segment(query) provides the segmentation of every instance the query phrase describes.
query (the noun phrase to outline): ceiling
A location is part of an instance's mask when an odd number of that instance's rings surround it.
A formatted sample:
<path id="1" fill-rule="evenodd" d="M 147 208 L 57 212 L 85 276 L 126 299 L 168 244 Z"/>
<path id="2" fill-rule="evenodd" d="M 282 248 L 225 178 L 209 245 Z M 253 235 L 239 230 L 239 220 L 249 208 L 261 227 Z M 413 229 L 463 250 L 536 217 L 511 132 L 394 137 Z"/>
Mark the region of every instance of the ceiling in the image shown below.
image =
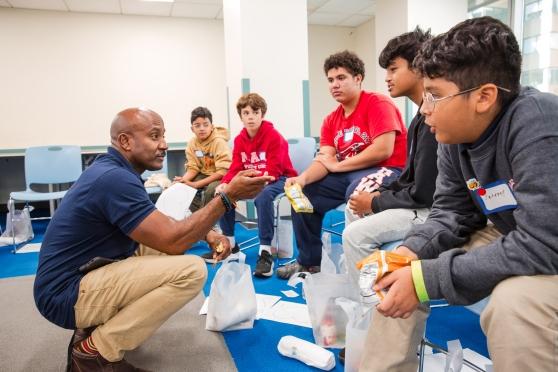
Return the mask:
<path id="1" fill-rule="evenodd" d="M 195 18 L 212 19 L 223 19 L 222 0 L 176 0 L 170 2 L 139 0 L 0 0 L 0 7 L 76 12 L 108 13 L 112 14 L 162 16 Z M 376 0 L 307 0 L 308 23 L 314 25 L 322 25 L 356 27 L 370 20 L 374 14 Z"/>

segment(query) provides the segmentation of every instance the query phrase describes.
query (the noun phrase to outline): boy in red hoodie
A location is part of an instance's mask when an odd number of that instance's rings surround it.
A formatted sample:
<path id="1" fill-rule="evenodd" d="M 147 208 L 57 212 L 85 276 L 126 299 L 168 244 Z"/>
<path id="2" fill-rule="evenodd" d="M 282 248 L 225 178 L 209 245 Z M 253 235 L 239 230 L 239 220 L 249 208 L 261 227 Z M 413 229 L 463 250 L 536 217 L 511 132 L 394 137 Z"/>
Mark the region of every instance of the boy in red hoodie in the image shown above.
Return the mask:
<path id="1" fill-rule="evenodd" d="M 228 172 L 221 180 L 221 184 L 217 187 L 216 192 L 226 192 L 227 184 L 239 171 L 253 169 L 274 177 L 275 181 L 267 185 L 254 200 L 257 212 L 260 245 L 259 256 L 254 275 L 260 277 L 270 277 L 273 272 L 273 260 L 271 252 L 271 244 L 274 234 L 274 228 L 273 201 L 277 195 L 283 192 L 286 178 L 296 176 L 297 173 L 293 167 L 288 152 L 288 143 L 284 138 L 273 126 L 271 122 L 263 120 L 267 109 L 266 101 L 259 95 L 255 93 L 250 93 L 242 96 L 238 101 L 236 107 L 244 127 L 234 141 L 233 154 L 233 160 Z M 231 247 L 235 247 L 234 228 L 235 218 L 234 209 L 224 215 L 219 222 L 224 235 L 230 240 Z"/>

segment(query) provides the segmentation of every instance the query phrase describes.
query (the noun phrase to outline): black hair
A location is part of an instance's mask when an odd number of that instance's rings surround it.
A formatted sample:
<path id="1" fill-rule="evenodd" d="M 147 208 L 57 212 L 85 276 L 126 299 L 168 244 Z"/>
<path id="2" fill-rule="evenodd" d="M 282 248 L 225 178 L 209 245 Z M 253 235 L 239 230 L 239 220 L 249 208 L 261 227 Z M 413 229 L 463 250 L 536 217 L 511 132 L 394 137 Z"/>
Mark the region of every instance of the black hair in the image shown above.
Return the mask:
<path id="1" fill-rule="evenodd" d="M 456 84 L 462 90 L 473 88 L 482 84 L 491 83 L 510 90 L 510 94 L 500 90 L 498 96 L 499 103 L 503 106 L 518 95 L 520 87 L 521 57 L 519 46 L 512 30 L 499 20 L 487 16 L 478 18 L 469 19 L 458 24 L 445 33 L 431 39 L 423 44 L 413 63 L 413 67 L 424 76 L 431 78 L 443 78 Z"/>
<path id="2" fill-rule="evenodd" d="M 324 64 L 324 71 L 327 76 L 328 71 L 335 68 L 345 68 L 352 76 L 361 75 L 363 80 L 365 75 L 365 71 L 364 62 L 354 53 L 347 50 L 330 55 L 325 61 Z"/>
<path id="3" fill-rule="evenodd" d="M 379 57 L 379 65 L 386 70 L 390 64 L 398 57 L 405 59 L 411 68 L 414 59 L 423 43 L 431 38 L 430 29 L 424 32 L 418 25 L 413 31 L 402 34 L 390 40 L 382 51 Z"/>
<path id="4" fill-rule="evenodd" d="M 192 123 L 198 118 L 207 118 L 212 124 L 212 114 L 209 109 L 200 106 L 191 111 L 191 123 Z"/>

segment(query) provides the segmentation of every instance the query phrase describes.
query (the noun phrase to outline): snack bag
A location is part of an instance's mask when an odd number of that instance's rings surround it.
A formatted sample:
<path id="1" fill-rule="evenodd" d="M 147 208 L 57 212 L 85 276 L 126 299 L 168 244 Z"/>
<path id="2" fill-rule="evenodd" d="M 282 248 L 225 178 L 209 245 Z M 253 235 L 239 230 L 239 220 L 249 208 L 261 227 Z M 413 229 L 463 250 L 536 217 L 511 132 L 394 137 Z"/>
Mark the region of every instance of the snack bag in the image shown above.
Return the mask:
<path id="1" fill-rule="evenodd" d="M 300 213 L 313 213 L 313 207 L 307 197 L 303 194 L 302 189 L 300 185 L 296 183 L 290 186 L 284 186 L 285 193 L 289 200 L 295 212 Z"/>
<path id="2" fill-rule="evenodd" d="M 374 291 L 372 288 L 384 275 L 411 264 L 411 258 L 382 250 L 377 250 L 369 256 L 363 259 L 356 264 L 358 270 L 360 270 L 359 283 L 361 303 L 370 307 L 377 305 L 384 297 L 383 291 Z"/>

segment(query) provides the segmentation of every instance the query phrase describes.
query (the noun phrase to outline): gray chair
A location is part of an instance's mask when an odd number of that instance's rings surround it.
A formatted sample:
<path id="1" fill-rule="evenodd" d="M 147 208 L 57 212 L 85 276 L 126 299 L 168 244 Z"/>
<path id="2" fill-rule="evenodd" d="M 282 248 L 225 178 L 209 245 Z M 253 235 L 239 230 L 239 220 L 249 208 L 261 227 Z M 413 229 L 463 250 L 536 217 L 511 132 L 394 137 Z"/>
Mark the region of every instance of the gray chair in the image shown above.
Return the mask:
<path id="1" fill-rule="evenodd" d="M 53 190 L 53 186 L 62 184 L 73 183 L 78 179 L 82 172 L 82 167 L 81 148 L 78 146 L 39 146 L 26 148 L 24 161 L 26 190 L 22 191 L 15 191 L 10 193 L 10 199 L 9 203 L 20 202 L 25 202 L 27 206 L 29 202 L 46 201 L 55 201 L 63 198 L 68 190 L 56 191 Z M 34 191 L 30 186 L 34 184 L 49 185 L 49 192 Z M 50 218 L 54 212 L 55 206 L 51 202 L 50 217 L 43 218 Z M 17 249 L 15 241 L 15 233 L 14 236 L 13 248 L 14 254 Z"/>

